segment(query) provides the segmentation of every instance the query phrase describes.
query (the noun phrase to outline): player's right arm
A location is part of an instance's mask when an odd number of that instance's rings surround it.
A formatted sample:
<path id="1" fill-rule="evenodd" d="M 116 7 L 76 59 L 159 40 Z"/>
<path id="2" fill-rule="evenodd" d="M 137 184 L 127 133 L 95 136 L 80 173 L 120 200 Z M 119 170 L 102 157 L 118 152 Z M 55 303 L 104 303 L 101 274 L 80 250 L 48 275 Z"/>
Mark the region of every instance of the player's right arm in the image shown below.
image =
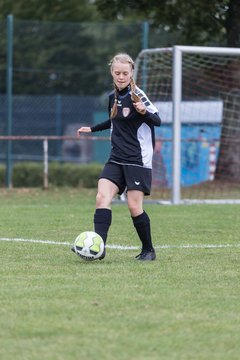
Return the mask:
<path id="1" fill-rule="evenodd" d="M 80 135 L 82 133 L 88 133 L 100 131 L 101 131 L 112 128 L 111 127 L 111 121 L 109 118 L 108 120 L 101 123 L 93 126 L 91 127 L 82 127 L 77 130 L 77 134 Z"/>
<path id="2" fill-rule="evenodd" d="M 80 135 L 82 133 L 88 133 L 92 132 L 91 127 L 80 127 L 77 131 L 77 135 Z"/>

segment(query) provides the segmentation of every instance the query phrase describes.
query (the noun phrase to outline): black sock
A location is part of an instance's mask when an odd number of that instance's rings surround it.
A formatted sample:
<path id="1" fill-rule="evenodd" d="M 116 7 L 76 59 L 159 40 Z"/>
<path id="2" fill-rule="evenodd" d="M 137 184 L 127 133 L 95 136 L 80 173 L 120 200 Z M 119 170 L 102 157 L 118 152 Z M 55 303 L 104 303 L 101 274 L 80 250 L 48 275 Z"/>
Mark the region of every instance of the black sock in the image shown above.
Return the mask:
<path id="1" fill-rule="evenodd" d="M 142 250 L 146 250 L 149 251 L 153 249 L 152 241 L 151 236 L 150 220 L 146 212 L 143 212 L 143 213 L 135 217 L 132 217 L 133 223 L 135 227 L 139 237 L 142 243 Z"/>
<path id="2" fill-rule="evenodd" d="M 95 210 L 94 219 L 94 224 L 95 232 L 99 234 L 102 238 L 105 244 L 106 244 L 108 231 L 111 224 L 112 217 L 112 213 L 110 209 L 102 208 Z"/>

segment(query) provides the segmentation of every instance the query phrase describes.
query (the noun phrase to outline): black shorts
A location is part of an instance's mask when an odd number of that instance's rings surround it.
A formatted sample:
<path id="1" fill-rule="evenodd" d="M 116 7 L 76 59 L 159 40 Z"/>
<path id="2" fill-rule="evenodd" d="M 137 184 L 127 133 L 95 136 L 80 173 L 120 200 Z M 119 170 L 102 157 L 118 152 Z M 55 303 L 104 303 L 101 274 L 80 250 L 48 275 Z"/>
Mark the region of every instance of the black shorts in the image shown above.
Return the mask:
<path id="1" fill-rule="evenodd" d="M 133 165 L 124 165 L 111 162 L 105 163 L 105 165 L 98 179 L 105 178 L 109 180 L 115 184 L 119 188 L 119 192 L 120 196 L 126 188 L 127 191 L 132 190 L 137 190 L 141 191 L 146 195 L 150 195 L 151 190 L 152 176 L 152 170 L 147 168 L 142 167 Z"/>

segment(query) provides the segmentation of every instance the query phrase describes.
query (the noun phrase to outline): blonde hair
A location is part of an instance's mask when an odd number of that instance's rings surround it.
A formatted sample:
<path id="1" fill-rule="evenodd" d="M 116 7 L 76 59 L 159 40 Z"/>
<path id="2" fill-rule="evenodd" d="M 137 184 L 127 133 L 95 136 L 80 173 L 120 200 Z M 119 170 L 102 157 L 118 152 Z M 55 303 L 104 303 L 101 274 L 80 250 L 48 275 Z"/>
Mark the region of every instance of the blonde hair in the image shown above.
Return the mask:
<path id="1" fill-rule="evenodd" d="M 119 53 L 113 57 L 109 63 L 109 65 L 112 72 L 113 66 L 113 64 L 116 62 L 120 62 L 126 64 L 130 64 L 131 68 L 131 70 L 134 70 L 134 62 L 133 60 L 128 54 L 124 53 Z M 137 102 L 141 101 L 140 97 L 136 95 L 135 90 L 136 90 L 136 86 L 135 82 L 133 78 L 132 77 L 130 82 L 131 94 L 131 98 L 133 102 Z M 115 91 L 114 96 L 115 98 L 114 103 L 112 108 L 110 117 L 113 118 L 117 115 L 117 88 L 115 84 L 114 85 Z"/>

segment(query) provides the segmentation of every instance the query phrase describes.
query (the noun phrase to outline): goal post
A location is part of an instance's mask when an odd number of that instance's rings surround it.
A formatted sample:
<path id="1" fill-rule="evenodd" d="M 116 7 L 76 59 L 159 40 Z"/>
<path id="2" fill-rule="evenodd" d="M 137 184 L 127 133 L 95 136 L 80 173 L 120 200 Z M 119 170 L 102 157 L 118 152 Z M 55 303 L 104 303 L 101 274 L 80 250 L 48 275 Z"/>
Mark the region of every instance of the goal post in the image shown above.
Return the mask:
<path id="1" fill-rule="evenodd" d="M 240 49 L 211 47 L 187 46 L 175 46 L 171 48 L 144 49 L 137 57 L 135 76 L 137 83 L 147 94 L 156 105 L 158 109 L 163 122 L 162 129 L 157 131 L 157 135 L 162 143 L 163 156 L 167 170 L 168 186 L 171 192 L 170 201 L 174 204 L 185 202 L 228 202 L 240 203 L 240 105 L 240 62 Z M 167 193 L 166 189 L 159 188 L 164 200 Z M 165 142 L 169 142 L 172 144 L 167 146 Z"/>
<path id="2" fill-rule="evenodd" d="M 172 185 L 172 204 L 179 204 L 181 197 L 181 155 L 180 157 L 181 151 L 181 103 L 182 95 L 181 97 L 182 89 L 182 53 L 178 47 L 174 47 L 173 56 L 173 74 L 172 85 L 173 89 L 172 100 L 173 104 L 172 117 L 172 133 L 173 131 L 172 140 L 172 167 L 173 171 L 172 176 L 173 180 Z"/>

